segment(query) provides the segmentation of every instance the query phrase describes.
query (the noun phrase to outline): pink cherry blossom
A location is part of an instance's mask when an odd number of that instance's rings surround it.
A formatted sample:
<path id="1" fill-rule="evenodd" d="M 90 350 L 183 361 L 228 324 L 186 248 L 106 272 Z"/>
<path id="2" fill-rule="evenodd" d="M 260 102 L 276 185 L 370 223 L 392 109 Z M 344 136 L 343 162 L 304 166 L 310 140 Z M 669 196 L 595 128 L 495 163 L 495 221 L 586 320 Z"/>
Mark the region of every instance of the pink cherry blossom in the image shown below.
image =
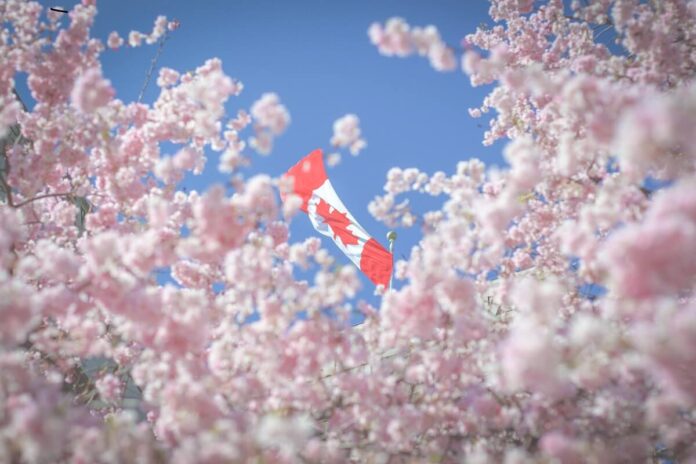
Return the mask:
<path id="1" fill-rule="evenodd" d="M 116 403 L 121 399 L 122 391 L 122 382 L 118 377 L 111 374 L 107 374 L 96 381 L 95 386 L 100 396 L 105 402 L 112 403 Z"/>
<path id="2" fill-rule="evenodd" d="M 137 31 L 131 31 L 129 34 L 128 38 L 128 42 L 131 47 L 136 47 L 140 46 L 145 35 Z"/>
<path id="3" fill-rule="evenodd" d="M 169 21 L 167 25 L 167 29 L 170 31 L 173 31 L 179 28 L 180 26 L 180 21 L 176 20 Z"/>
<path id="4" fill-rule="evenodd" d="M 269 154 L 272 148 L 273 138 L 283 133 L 286 129 L 290 122 L 290 116 L 285 106 L 281 104 L 278 96 L 274 93 L 264 93 L 262 97 L 253 104 L 251 108 L 251 115 L 255 122 L 254 124 L 255 136 L 251 138 L 249 142 L 250 146 L 263 155 Z"/>
<path id="5" fill-rule="evenodd" d="M 451 71 L 456 69 L 457 61 L 453 50 L 442 40 L 436 26 L 430 25 L 424 28 L 412 27 L 401 18 L 395 17 L 387 20 L 384 26 L 378 23 L 373 23 L 368 30 L 368 35 L 372 43 L 377 47 L 379 52 L 384 55 L 405 57 L 415 52 L 422 56 L 427 56 L 433 68 L 438 71 Z"/>
<path id="6" fill-rule="evenodd" d="M 92 68 L 86 71 L 79 76 L 72 91 L 71 98 L 73 105 L 82 112 L 91 113 L 104 106 L 113 98 L 115 93 L 109 81 L 102 77 L 100 70 Z"/>
<path id="7" fill-rule="evenodd" d="M 336 152 L 328 154 L 327 156 L 326 163 L 329 167 L 333 167 L 341 163 L 341 154 L 337 152 Z"/>
<path id="8" fill-rule="evenodd" d="M 109 34 L 107 43 L 110 49 L 117 49 L 121 47 L 123 45 L 124 41 L 116 31 L 113 31 Z"/>
<path id="9" fill-rule="evenodd" d="M 157 81 L 157 85 L 161 87 L 165 87 L 170 86 L 176 84 L 180 76 L 178 72 L 170 68 L 161 68 L 159 74 Z"/>
<path id="10" fill-rule="evenodd" d="M 333 135 L 331 139 L 331 143 L 334 147 L 347 148 L 353 156 L 357 156 L 367 145 L 366 141 L 361 136 L 361 130 L 359 126 L 360 122 L 358 117 L 353 114 L 348 114 L 334 121 L 333 130 Z"/>
<path id="11" fill-rule="evenodd" d="M 696 359 L 696 221 L 694 1 L 492 0 L 489 10 L 493 24 L 463 33 L 461 53 L 448 45 L 434 26 L 416 27 L 397 17 L 369 25 L 368 38 L 384 56 L 425 56 L 436 71 L 452 71 L 458 61 L 472 85 L 489 85 L 481 105 L 461 112 L 491 120 L 483 144 L 504 140 L 504 167 L 488 167 L 478 159 L 456 159 L 449 168 L 430 173 L 415 165 L 386 169 L 384 189 L 368 206 L 369 213 L 389 227 L 418 227 L 416 244 L 396 260 L 393 287 L 377 287 L 378 304 L 355 300 L 361 285 L 359 271 L 336 257 L 317 236 L 291 237 L 289 224 L 303 200 L 288 194 L 290 179 L 240 171 L 254 161 L 247 147 L 268 155 L 276 138 L 289 129 L 290 113 L 276 93 L 263 94 L 249 107 L 226 111 L 244 87 L 213 57 L 190 72 L 161 68 L 155 101 L 122 102 L 99 64 L 105 45 L 89 35 L 97 10 L 94 0 L 83 0 L 61 19 L 36 2 L 14 2 L 2 14 L 0 90 L 0 462 L 280 462 L 506 462 L 692 462 L 695 458 Z M 366 146 L 357 115 L 337 119 L 331 144 L 355 154 Z M 226 183 L 187 192 L 180 180 L 203 171 L 209 156 L 228 177 Z M 127 33 L 130 46 L 162 43 L 179 25 L 160 15 L 149 33 Z M 35 104 L 26 111 L 12 90 L 23 74 Z M 432 211 L 422 211 L 414 195 L 431 195 Z M 110 48 L 122 47 L 119 31 L 105 39 Z M 365 322 L 350 325 L 357 312 Z"/>
<path id="12" fill-rule="evenodd" d="M 636 298 L 644 298 L 689 288 L 696 278 L 696 264 L 689 258 L 696 249 L 696 202 L 695 198 L 696 187 L 692 181 L 680 184 L 663 193 L 657 194 L 642 223 L 627 226 L 613 234 L 601 250 L 605 263 L 610 263 L 613 270 L 608 277 L 615 286 L 617 291 L 626 296 Z M 646 267 L 654 270 L 649 273 L 643 271 Z"/>

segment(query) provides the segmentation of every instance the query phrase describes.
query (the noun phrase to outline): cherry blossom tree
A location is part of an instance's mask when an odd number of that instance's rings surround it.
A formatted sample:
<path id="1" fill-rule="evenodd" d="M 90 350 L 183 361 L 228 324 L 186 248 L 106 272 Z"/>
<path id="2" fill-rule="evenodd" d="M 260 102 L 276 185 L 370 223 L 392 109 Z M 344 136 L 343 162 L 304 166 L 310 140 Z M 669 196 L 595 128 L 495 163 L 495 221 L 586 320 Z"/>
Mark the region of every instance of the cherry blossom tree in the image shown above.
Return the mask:
<path id="1" fill-rule="evenodd" d="M 657 459 L 696 460 L 696 302 L 693 297 L 696 273 L 696 2 L 683 0 L 547 1 L 493 0 L 490 11 L 494 27 L 481 27 L 462 41 L 461 66 L 473 85 L 492 84 L 491 92 L 471 116 L 492 115 L 484 143 L 509 138 L 504 154 L 510 169 L 492 170 L 476 159 L 458 161 L 451 174 L 393 167 L 387 174 L 385 193 L 370 204 L 370 213 L 390 226 L 422 226 L 422 239 L 396 267 L 399 289 L 386 291 L 378 308 L 353 300 L 360 285 L 354 267 L 333 268 L 334 260 L 316 236 L 295 244 L 288 241 L 288 224 L 299 205 L 278 203 L 277 189 L 284 183 L 263 174 L 244 179 L 237 168 L 250 163 L 249 148 L 268 155 L 291 119 L 278 94 L 264 94 L 247 110 L 225 114 L 243 85 L 225 74 L 220 60 L 210 59 L 191 73 L 162 68 L 156 80 L 161 92 L 153 104 L 120 101 L 99 64 L 106 45 L 88 34 L 97 11 L 94 0 L 84 0 L 70 11 L 67 28 L 37 2 L 1 2 L 0 71 L 0 453 L 1 462 L 172 462 L 176 463 L 263 462 L 644 462 Z M 384 55 L 424 55 L 438 72 L 455 70 L 459 52 L 442 40 L 435 26 L 413 27 L 397 17 L 369 28 L 369 38 Z M 219 170 L 232 175 L 230 185 L 187 194 L 178 187 L 183 175 L 202 171 L 208 152 L 219 156 Z M 151 33 L 131 32 L 126 40 L 114 31 L 107 39 L 108 48 L 161 43 L 178 25 L 160 16 Z M 356 116 L 336 121 L 333 145 L 359 150 L 364 144 Z M 414 212 L 401 196 L 417 192 L 444 197 L 441 210 Z M 26 109 L 13 91 L 18 72 L 26 73 L 34 105 Z M 314 269 L 314 282 L 294 279 L 294 268 Z M 178 285 L 161 285 L 156 276 L 167 268 Z M 350 312 L 362 311 L 367 322 L 351 328 Z M 135 389 L 140 399 L 134 406 L 124 396 Z M 164 141 L 180 147 L 172 154 L 162 152 Z M 108 359 L 91 373 L 89 359 Z"/>

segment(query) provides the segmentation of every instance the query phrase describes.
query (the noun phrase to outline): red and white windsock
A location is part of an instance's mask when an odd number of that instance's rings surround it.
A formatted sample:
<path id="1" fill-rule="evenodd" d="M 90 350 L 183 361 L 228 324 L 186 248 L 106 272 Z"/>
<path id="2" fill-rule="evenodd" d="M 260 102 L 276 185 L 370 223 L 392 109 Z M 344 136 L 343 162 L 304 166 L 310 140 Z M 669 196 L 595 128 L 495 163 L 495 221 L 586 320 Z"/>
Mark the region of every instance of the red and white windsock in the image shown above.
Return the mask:
<path id="1" fill-rule="evenodd" d="M 332 238 L 336 244 L 363 273 L 376 285 L 388 287 L 392 273 L 393 259 L 392 254 L 370 236 L 348 211 L 336 193 L 325 172 L 322 150 L 317 149 L 298 162 L 283 177 L 293 177 L 293 189 L 289 192 L 280 192 L 284 202 L 288 194 L 294 193 L 302 199 L 301 209 L 307 213 L 315 229 L 322 234 Z"/>

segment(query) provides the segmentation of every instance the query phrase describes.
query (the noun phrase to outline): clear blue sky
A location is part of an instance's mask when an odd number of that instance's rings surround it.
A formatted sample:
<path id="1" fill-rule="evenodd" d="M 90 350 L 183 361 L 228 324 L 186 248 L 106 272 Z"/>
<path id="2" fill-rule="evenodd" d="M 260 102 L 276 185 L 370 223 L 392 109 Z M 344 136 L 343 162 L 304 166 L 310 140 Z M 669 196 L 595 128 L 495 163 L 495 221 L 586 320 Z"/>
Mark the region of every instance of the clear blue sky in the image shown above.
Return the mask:
<path id="1" fill-rule="evenodd" d="M 287 132 L 278 138 L 271 157 L 252 156 L 253 165 L 243 171 L 246 178 L 261 172 L 279 176 L 315 147 L 329 148 L 333 120 L 347 113 L 358 114 L 368 146 L 357 158 L 343 155 L 343 163 L 327 171 L 341 199 L 366 230 L 386 246 L 386 227 L 371 218 L 366 205 L 377 195 L 382 194 L 386 173 L 391 166 L 416 167 L 429 173 L 439 170 L 452 174 L 458 161 L 477 156 L 488 164 L 503 165 L 501 143 L 487 149 L 481 142 L 487 119 L 471 119 L 466 108 L 480 105 L 487 89 L 472 88 L 463 72 L 436 73 L 425 58 L 414 56 L 406 59 L 382 57 L 367 37 L 369 24 L 399 15 L 412 25 L 436 24 L 446 42 L 455 46 L 481 22 L 489 22 L 487 0 L 416 0 L 346 1 L 310 0 L 296 1 L 242 0 L 228 1 L 98 0 L 99 13 L 91 35 L 104 40 L 113 29 L 125 37 L 132 28 L 148 34 L 158 13 L 180 20 L 181 26 L 167 42 L 158 64 L 182 71 L 193 69 L 212 57 L 221 58 L 225 72 L 245 84 L 242 95 L 227 102 L 228 114 L 233 115 L 240 108 L 248 108 L 263 92 L 275 91 L 290 111 L 292 121 Z M 107 50 L 103 55 L 104 74 L 116 87 L 117 97 L 127 102 L 136 100 L 157 46 L 145 46 L 135 49 Z M 227 181 L 227 177 L 217 172 L 217 156 L 211 152 L 204 175 L 186 178 L 184 185 L 189 189 L 204 190 L 213 183 Z M 397 229 L 399 236 L 395 246 L 395 257 L 406 256 L 421 237 L 419 228 Z M 299 241 L 315 234 L 307 218 L 300 214 L 292 221 L 291 240 Z M 422 212 L 442 202 L 412 194 L 412 204 Z M 325 247 L 343 264 L 350 263 L 328 238 L 321 236 Z M 376 304 L 372 284 L 364 277 L 364 288 L 359 297 Z M 159 93 L 153 79 L 143 100 L 150 104 Z M 43 5 L 70 8 L 77 2 L 53 3 L 42 1 Z"/>

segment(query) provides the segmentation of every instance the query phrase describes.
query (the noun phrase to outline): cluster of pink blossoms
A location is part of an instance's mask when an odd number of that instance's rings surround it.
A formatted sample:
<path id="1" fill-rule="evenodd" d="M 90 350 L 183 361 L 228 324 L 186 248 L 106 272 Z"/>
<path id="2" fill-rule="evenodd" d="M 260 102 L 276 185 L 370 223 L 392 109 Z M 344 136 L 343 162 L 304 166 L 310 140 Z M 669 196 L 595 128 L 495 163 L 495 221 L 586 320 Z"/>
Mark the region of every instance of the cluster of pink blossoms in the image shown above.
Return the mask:
<path id="1" fill-rule="evenodd" d="M 72 8 L 65 28 L 38 3 L 11 0 L 1 3 L 0 66 L 0 444 L 0 461 L 33 463 L 406 462 L 478 463 L 695 461 L 696 457 L 696 265 L 696 79 L 696 11 L 693 0 L 584 2 L 493 0 L 490 12 L 496 26 L 469 34 L 461 65 L 473 84 L 496 84 L 474 115 L 493 114 L 485 144 L 507 136 L 507 170 L 492 170 L 476 159 L 458 161 L 451 174 L 393 167 L 387 174 L 385 193 L 369 205 L 373 216 L 400 228 L 422 224 L 423 238 L 396 267 L 397 289 L 386 292 L 378 309 L 354 298 L 360 285 L 355 267 L 338 265 L 316 237 L 291 243 L 287 224 L 299 205 L 277 203 L 282 181 L 265 175 L 232 177 L 232 195 L 221 185 L 187 193 L 178 187 L 185 173 L 200 173 L 212 152 L 224 173 L 250 163 L 247 146 L 265 153 L 290 122 L 289 114 L 275 94 L 265 94 L 250 108 L 226 115 L 243 85 L 225 74 L 220 59 L 211 59 L 189 74 L 163 68 L 158 75 L 159 97 L 151 104 L 122 102 L 101 70 L 102 41 L 88 36 L 97 7 L 89 0 Z M 411 29 L 400 19 L 370 29 L 370 37 L 383 53 L 404 56 L 417 51 L 450 70 L 450 56 L 440 63 L 441 39 L 434 28 Z M 397 197 L 417 191 L 444 198 L 441 209 L 419 213 Z M 361 138 L 356 119 L 337 128 L 335 143 L 351 145 Z M 24 110 L 12 91 L 22 72 L 36 104 Z M 615 35 L 623 52 L 616 55 L 602 43 L 604 30 Z M 158 18 L 150 44 L 174 27 Z M 158 284 L 158 274 L 168 271 L 177 285 Z M 348 323 L 356 310 L 367 318 L 359 328 Z M 313 281 L 295 278 L 297 269 L 313 270 Z M 179 146 L 172 154 L 162 152 L 162 142 Z M 655 192 L 651 187 L 658 180 L 667 186 Z"/>
<path id="2" fill-rule="evenodd" d="M 169 21 L 165 16 L 158 16 L 154 24 L 153 29 L 149 35 L 138 31 L 131 31 L 128 36 L 128 45 L 131 47 L 138 47 L 142 45 L 143 41 L 147 44 L 153 44 L 165 37 L 167 33 L 177 30 L 180 25 L 179 20 L 173 20 Z M 115 50 L 121 47 L 124 43 L 124 39 L 119 35 L 117 31 L 112 31 L 109 35 L 107 41 L 108 47 Z"/>
<path id="3" fill-rule="evenodd" d="M 360 121 L 357 115 L 353 114 L 348 114 L 334 121 L 333 128 L 333 134 L 330 141 L 331 145 L 335 148 L 347 148 L 352 156 L 357 156 L 361 151 L 367 147 L 367 142 L 362 136 L 362 132 L 360 126 Z M 338 151 L 327 155 L 327 165 L 334 166 L 340 163 L 341 155 Z"/>
<path id="4" fill-rule="evenodd" d="M 251 108 L 251 113 L 255 122 L 254 126 L 255 136 L 250 139 L 250 145 L 262 155 L 269 155 L 272 149 L 273 138 L 283 133 L 290 122 L 290 116 L 285 106 L 281 104 L 278 96 L 274 93 L 265 93 L 262 97 L 253 104 Z"/>
<path id="5" fill-rule="evenodd" d="M 416 53 L 421 56 L 427 56 L 432 67 L 438 71 L 452 71 L 456 69 L 457 63 L 454 51 L 442 40 L 436 27 L 431 25 L 424 28 L 418 27 L 411 28 L 402 18 L 395 17 L 388 20 L 383 27 L 380 23 L 373 23 L 368 30 L 368 34 L 372 43 L 377 46 L 380 53 L 387 56 L 397 56 L 404 57 Z"/>

